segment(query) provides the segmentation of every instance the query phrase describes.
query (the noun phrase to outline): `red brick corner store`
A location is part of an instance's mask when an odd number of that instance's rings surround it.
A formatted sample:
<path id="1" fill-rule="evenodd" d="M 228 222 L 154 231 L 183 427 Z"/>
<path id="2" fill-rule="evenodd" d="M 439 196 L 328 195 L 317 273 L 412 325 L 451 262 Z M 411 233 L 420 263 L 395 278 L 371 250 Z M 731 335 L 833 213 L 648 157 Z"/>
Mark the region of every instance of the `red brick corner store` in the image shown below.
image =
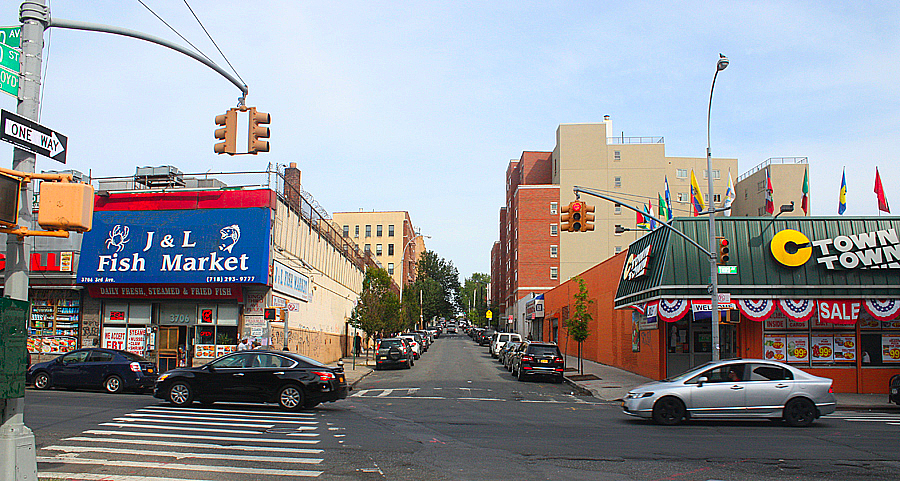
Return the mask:
<path id="1" fill-rule="evenodd" d="M 717 219 L 717 234 L 731 241 L 730 274 L 718 274 L 720 293 L 729 293 L 732 303 L 720 307 L 723 317 L 719 324 L 721 357 L 768 358 L 788 363 L 806 371 L 833 379 L 836 391 L 850 393 L 887 393 L 889 377 L 900 372 L 900 217 L 812 217 L 783 219 L 726 217 Z M 660 380 L 712 359 L 708 258 L 678 235 L 662 227 L 636 240 L 627 250 L 580 274 L 592 299 L 589 335 L 582 348 L 585 358 Z M 543 340 L 556 341 L 569 356 L 577 354 L 577 343 L 567 337 L 566 323 L 579 285 L 570 279 L 544 295 L 546 317 L 543 321 Z M 704 218 L 678 218 L 671 225 L 702 245 L 707 245 L 708 221 Z"/>

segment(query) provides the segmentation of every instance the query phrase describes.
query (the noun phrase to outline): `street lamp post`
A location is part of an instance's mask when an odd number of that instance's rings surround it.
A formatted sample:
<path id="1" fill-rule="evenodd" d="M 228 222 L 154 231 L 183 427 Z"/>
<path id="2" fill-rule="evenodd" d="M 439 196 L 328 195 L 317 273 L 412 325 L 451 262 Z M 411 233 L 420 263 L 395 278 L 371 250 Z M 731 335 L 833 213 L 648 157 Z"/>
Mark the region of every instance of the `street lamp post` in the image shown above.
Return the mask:
<path id="1" fill-rule="evenodd" d="M 707 128 L 707 137 L 708 141 L 707 154 L 708 202 L 709 230 L 709 245 L 711 312 L 712 346 L 712 360 L 716 361 L 720 359 L 719 332 L 718 287 L 717 249 L 715 247 L 715 220 L 714 215 L 716 210 L 714 207 L 713 182 L 710 141 L 710 124 L 711 104 L 715 82 L 718 72 L 724 70 L 729 64 L 729 59 L 720 53 L 711 87 L 708 107 Z"/>

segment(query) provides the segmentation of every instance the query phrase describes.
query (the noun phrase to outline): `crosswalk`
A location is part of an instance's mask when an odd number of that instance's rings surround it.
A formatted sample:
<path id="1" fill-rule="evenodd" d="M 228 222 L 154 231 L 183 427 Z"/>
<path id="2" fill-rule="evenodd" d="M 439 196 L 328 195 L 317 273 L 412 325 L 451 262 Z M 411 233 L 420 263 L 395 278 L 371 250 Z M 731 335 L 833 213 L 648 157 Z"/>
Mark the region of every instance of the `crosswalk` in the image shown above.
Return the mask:
<path id="1" fill-rule="evenodd" d="M 892 426 L 900 426 L 900 413 L 882 412 L 843 411 L 838 411 L 827 416 L 828 419 L 840 419 L 847 422 L 868 422 L 883 423 Z"/>
<path id="2" fill-rule="evenodd" d="M 333 425 L 315 412 L 286 413 L 253 406 L 230 405 L 226 407 L 176 408 L 159 405 L 147 407 L 103 423 L 78 435 L 62 439 L 56 444 L 41 448 L 37 454 L 39 478 L 48 479 L 120 481 L 151 481 L 247 479 L 288 479 L 318 477 L 323 473 L 322 463 L 325 459 L 324 438 L 340 444 L 343 428 Z"/>
<path id="3" fill-rule="evenodd" d="M 589 404 L 591 401 L 573 394 L 559 393 L 544 393 L 528 391 L 524 392 L 514 391 L 503 394 L 496 392 L 491 389 L 462 387 L 454 388 L 427 388 L 412 387 L 408 388 L 384 388 L 362 389 L 353 392 L 350 397 L 356 399 L 406 399 L 438 401 L 443 400 L 489 402 L 507 402 L 559 404 L 573 403 L 578 404 Z"/>

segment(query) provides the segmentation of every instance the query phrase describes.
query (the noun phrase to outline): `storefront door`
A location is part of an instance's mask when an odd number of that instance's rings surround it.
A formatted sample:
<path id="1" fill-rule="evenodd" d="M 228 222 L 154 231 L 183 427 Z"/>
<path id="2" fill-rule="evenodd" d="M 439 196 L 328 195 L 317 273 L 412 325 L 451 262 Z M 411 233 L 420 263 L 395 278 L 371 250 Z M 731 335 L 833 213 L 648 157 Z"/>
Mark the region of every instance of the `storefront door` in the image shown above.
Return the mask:
<path id="1" fill-rule="evenodd" d="M 178 367 L 179 355 L 178 348 L 181 344 L 179 336 L 179 326 L 160 326 L 159 331 L 159 363 L 158 368 L 160 373 Z"/>

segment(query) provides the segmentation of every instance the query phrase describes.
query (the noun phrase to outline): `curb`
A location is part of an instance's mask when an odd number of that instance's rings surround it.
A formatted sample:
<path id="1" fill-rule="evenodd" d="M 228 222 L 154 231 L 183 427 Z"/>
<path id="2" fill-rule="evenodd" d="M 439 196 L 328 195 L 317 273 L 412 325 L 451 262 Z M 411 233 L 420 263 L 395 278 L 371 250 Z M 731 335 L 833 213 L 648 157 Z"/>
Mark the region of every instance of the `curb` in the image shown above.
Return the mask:
<path id="1" fill-rule="evenodd" d="M 594 394 L 591 390 L 580 385 L 575 381 L 572 380 L 565 376 L 563 377 L 564 382 L 574 388 L 580 393 L 584 395 L 595 397 L 602 399 L 594 395 Z"/>

